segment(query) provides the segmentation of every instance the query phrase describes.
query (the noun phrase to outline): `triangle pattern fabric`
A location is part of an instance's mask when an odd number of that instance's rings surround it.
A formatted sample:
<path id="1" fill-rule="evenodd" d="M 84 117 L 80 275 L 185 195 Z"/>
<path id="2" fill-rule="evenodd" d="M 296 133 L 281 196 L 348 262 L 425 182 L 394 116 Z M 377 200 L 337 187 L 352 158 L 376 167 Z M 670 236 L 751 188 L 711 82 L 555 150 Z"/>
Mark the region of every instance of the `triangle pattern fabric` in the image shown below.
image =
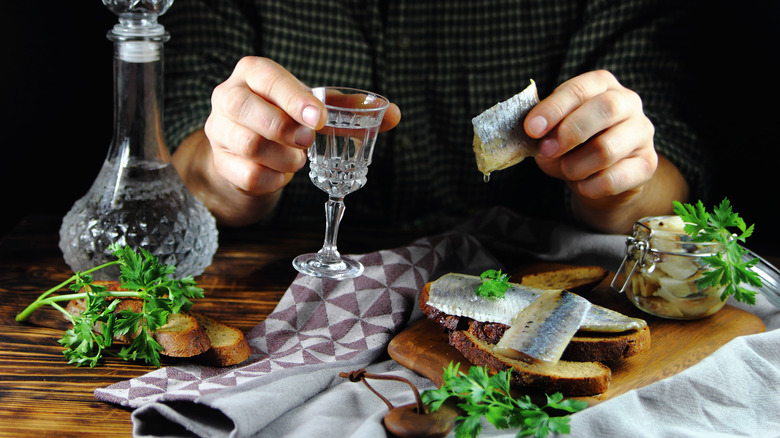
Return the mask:
<path id="1" fill-rule="evenodd" d="M 94 394 L 98 400 L 133 408 L 158 401 L 195 400 L 202 396 L 225 390 L 235 391 L 237 385 L 249 384 L 258 379 L 273 379 L 277 371 L 315 367 L 321 364 L 343 362 L 348 366 L 350 360 L 370 354 L 381 355 L 389 341 L 407 323 L 419 293 L 425 283 L 450 270 L 495 263 L 495 259 L 482 249 L 478 241 L 467 234 L 451 232 L 415 241 L 404 247 L 374 252 L 356 257 L 365 265 L 365 271 L 361 277 L 348 281 L 325 280 L 299 275 L 280 300 L 275 310 L 262 322 L 246 335 L 254 352 L 248 361 L 235 367 L 223 369 L 192 365 L 181 365 L 158 369 L 140 377 L 97 389 Z"/>

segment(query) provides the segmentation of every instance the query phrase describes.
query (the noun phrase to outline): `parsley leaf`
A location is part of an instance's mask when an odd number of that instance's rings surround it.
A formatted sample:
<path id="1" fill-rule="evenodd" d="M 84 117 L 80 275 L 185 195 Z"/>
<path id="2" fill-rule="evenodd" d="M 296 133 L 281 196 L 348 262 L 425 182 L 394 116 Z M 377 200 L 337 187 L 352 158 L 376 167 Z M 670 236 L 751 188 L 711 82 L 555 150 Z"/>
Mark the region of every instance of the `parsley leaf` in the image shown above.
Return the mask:
<path id="1" fill-rule="evenodd" d="M 190 308 L 194 299 L 203 297 L 203 291 L 190 276 L 179 279 L 174 278 L 175 266 L 163 264 L 147 250 L 142 247 L 138 253 L 130 248 L 114 244 L 109 248 L 117 259 L 86 271 L 74 273 L 69 279 L 45 292 L 15 317 L 17 321 L 24 321 L 36 310 L 45 305 L 50 305 L 67 316 L 73 325 L 58 342 L 67 349 L 63 353 L 70 363 L 95 367 L 106 354 L 115 354 L 110 351 L 116 336 L 129 336 L 133 340 L 115 355 L 126 360 L 142 360 L 157 367 L 160 367 L 160 352 L 164 349 L 154 338 L 153 333 L 167 322 L 168 316 Z M 92 272 L 119 264 L 121 291 L 107 291 L 105 286 L 93 283 Z M 85 309 L 76 315 L 69 314 L 58 302 L 84 299 Z M 122 298 L 135 298 L 141 301 L 141 311 L 126 309 L 116 312 Z M 74 294 L 52 295 L 67 286 Z"/>
<path id="2" fill-rule="evenodd" d="M 500 298 L 504 298 L 506 291 L 510 288 L 510 284 L 508 283 L 509 277 L 500 270 L 494 270 L 490 269 L 483 272 L 480 276 L 481 282 L 475 289 L 476 294 L 483 297 L 491 299 Z"/>
<path id="3" fill-rule="evenodd" d="M 724 249 L 714 255 L 705 257 L 701 259 L 710 266 L 711 270 L 704 273 L 696 283 L 700 290 L 708 287 L 725 286 L 720 298 L 723 302 L 732 294 L 737 301 L 755 304 L 755 291 L 747 290 L 742 284 L 758 287 L 762 286 L 761 280 L 758 274 L 751 269 L 760 261 L 755 258 L 743 262 L 743 256 L 749 252 L 740 245 L 753 233 L 754 225 L 747 226 L 744 220 L 733 210 L 729 200 L 725 198 L 720 204 L 714 207 L 712 214 L 708 213 L 700 199 L 695 205 L 689 204 L 683 204 L 678 201 L 673 202 L 674 212 L 680 216 L 686 223 L 684 229 L 694 242 L 717 242 L 722 244 Z M 740 233 L 731 233 L 735 227 Z"/>
<path id="4" fill-rule="evenodd" d="M 456 438 L 474 438 L 482 431 L 481 419 L 484 418 L 497 429 L 519 429 L 517 436 L 546 437 L 550 432 L 564 434 L 569 433 L 569 416 L 551 416 L 546 410 L 560 410 L 571 413 L 577 412 L 588 406 L 584 401 L 572 400 L 563 400 L 562 394 L 547 395 L 547 405 L 538 406 L 532 402 L 529 395 L 519 398 L 512 398 L 510 391 L 510 374 L 505 370 L 490 376 L 486 367 L 470 367 L 468 374 L 459 371 L 460 364 L 450 362 L 443 372 L 443 384 L 440 388 L 425 391 L 420 395 L 431 411 L 437 411 L 451 396 L 461 401 L 458 405 L 464 415 L 458 417 L 455 432 Z"/>

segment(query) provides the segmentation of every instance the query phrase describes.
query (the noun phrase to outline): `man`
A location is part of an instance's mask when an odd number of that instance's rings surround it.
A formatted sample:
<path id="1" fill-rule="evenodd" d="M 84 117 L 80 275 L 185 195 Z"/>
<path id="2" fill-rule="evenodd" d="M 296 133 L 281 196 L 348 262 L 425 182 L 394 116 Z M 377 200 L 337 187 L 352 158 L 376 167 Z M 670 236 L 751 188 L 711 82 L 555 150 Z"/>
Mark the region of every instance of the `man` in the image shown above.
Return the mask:
<path id="1" fill-rule="evenodd" d="M 488 206 L 504 205 L 529 215 L 579 223 L 604 232 L 627 232 L 635 220 L 645 215 L 670 213 L 672 200 L 686 201 L 702 187 L 705 169 L 695 136 L 685 117 L 684 30 L 685 5 L 656 1 L 603 2 L 573 1 L 406 2 L 364 1 L 347 2 L 247 1 L 228 2 L 180 1 L 164 16 L 172 38 L 168 44 L 166 122 L 172 129 L 167 142 L 175 146 L 174 163 L 190 189 L 205 202 L 221 224 L 237 226 L 272 220 L 321 222 L 325 195 L 313 186 L 304 171 L 305 151 L 326 119 L 323 105 L 309 92 L 309 86 L 332 85 L 363 88 L 383 94 L 395 103 L 385 117 L 366 187 L 348 197 L 349 218 L 383 226 L 423 229 L 439 228 Z M 531 78 L 537 82 L 542 100 L 526 118 L 524 126 L 530 136 L 541 139 L 541 153 L 531 162 L 493 173 L 488 184 L 483 183 L 474 161 L 470 118 L 525 88 Z"/>

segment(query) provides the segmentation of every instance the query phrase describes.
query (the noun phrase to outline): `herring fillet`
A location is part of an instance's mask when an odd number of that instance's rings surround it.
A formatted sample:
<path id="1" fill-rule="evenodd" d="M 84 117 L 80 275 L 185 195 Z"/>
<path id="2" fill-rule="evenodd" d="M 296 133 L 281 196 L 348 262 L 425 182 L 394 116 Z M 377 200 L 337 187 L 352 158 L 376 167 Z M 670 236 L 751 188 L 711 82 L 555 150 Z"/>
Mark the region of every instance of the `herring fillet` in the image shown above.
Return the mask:
<path id="1" fill-rule="evenodd" d="M 480 277 L 455 273 L 449 273 L 432 282 L 427 304 L 449 315 L 472 318 L 477 321 L 500 323 L 510 326 L 514 317 L 524 308 L 530 305 L 544 290 L 513 283 L 503 299 L 488 299 L 478 295 L 473 291 L 481 282 Z M 640 330 L 647 325 L 644 320 L 626 316 L 618 312 L 596 305 L 591 305 L 582 322 L 580 329 L 594 332 L 615 333 L 633 329 Z"/>
<path id="2" fill-rule="evenodd" d="M 553 365 L 557 363 L 573 337 L 578 330 L 591 305 L 588 300 L 565 290 L 552 290 L 540 294 L 536 300 L 517 314 L 511 324 L 495 347 L 496 352 L 506 357 L 530 363 L 535 363 L 543 365 Z"/>
<path id="3" fill-rule="evenodd" d="M 539 101 L 535 83 L 531 79 L 531 84 L 521 92 L 506 100 L 498 103 L 472 119 L 474 133 L 473 146 L 478 168 L 485 176 L 494 171 L 504 169 L 518 163 L 527 157 L 535 155 L 539 150 L 538 140 L 532 138 L 526 134 L 523 125 L 524 120 L 527 114 Z"/>

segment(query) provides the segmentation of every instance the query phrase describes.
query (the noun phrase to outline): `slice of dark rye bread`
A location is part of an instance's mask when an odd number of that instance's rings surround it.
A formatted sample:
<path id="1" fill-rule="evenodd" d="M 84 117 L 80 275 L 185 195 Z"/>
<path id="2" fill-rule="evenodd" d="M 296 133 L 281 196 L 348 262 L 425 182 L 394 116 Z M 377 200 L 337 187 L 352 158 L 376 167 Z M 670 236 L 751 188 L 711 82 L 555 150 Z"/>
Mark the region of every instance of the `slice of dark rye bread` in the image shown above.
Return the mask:
<path id="1" fill-rule="evenodd" d="M 577 362 L 560 360 L 557 364 L 545 366 L 513 360 L 493 352 L 495 345 L 482 341 L 467 331 L 460 331 L 456 330 L 449 333 L 449 343 L 474 365 L 485 366 L 493 373 L 508 369 L 510 376 L 510 383 L 515 387 L 551 393 L 560 392 L 567 396 L 584 396 L 600 394 L 608 389 L 611 378 L 611 369 L 599 362 Z"/>
<path id="2" fill-rule="evenodd" d="M 419 299 L 419 306 L 429 319 L 433 320 L 448 332 L 448 343 L 462 354 L 472 365 L 485 366 L 493 373 L 504 370 L 509 371 L 511 384 L 524 390 L 535 390 L 547 393 L 560 392 L 567 396 L 584 396 L 600 394 L 608 389 L 611 378 L 611 369 L 600 362 L 616 360 L 633 356 L 649 348 L 650 344 L 649 328 L 618 333 L 592 333 L 578 332 L 570 342 L 561 360 L 555 365 L 538 365 L 510 359 L 494 352 L 495 345 L 509 326 L 503 324 L 483 322 L 447 314 L 427 304 L 431 283 L 424 286 Z M 534 284 L 548 289 L 559 283 L 577 284 L 579 289 L 591 287 L 603 280 L 602 275 L 589 270 L 580 272 L 589 275 L 588 281 L 580 281 L 569 272 L 562 276 L 554 271 L 533 277 Z"/>
<path id="3" fill-rule="evenodd" d="M 608 362 L 634 356 L 650 348 L 650 328 L 646 326 L 641 330 L 633 330 L 617 333 L 597 333 L 580 331 L 572 339 L 563 354 L 562 359 L 569 361 L 591 361 Z M 447 314 L 427 304 L 430 290 L 430 282 L 424 286 L 420 295 L 419 304 L 420 308 L 426 316 L 448 330 L 455 331 L 467 331 L 477 339 L 487 343 L 494 344 L 499 341 L 509 326 L 499 323 L 476 321 L 472 319 Z"/>

